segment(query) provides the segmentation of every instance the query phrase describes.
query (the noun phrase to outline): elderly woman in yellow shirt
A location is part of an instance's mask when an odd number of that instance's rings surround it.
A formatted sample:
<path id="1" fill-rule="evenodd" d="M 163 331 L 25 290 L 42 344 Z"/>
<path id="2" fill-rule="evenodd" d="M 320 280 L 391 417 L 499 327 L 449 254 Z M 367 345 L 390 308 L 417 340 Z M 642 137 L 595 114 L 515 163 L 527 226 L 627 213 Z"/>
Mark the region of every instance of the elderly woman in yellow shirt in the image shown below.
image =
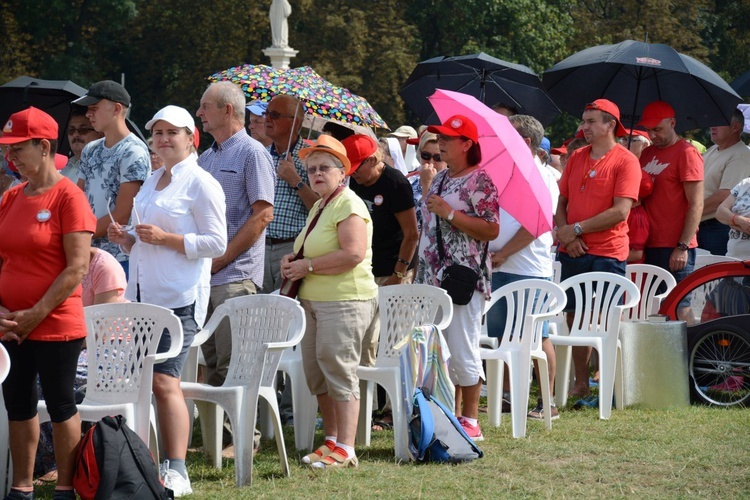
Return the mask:
<path id="1" fill-rule="evenodd" d="M 366 331 L 377 318 L 377 289 L 372 272 L 371 257 L 372 223 L 365 203 L 343 183 L 351 168 L 344 146 L 331 136 L 321 136 L 312 146 L 301 150 L 299 154 L 305 163 L 311 187 L 321 198 L 312 208 L 305 228 L 294 243 L 295 253 L 303 248 L 302 257 L 296 260 L 293 253 L 282 258 L 282 272 L 287 279 L 302 280 L 298 297 L 306 312 L 307 328 L 301 346 L 303 365 L 309 388 L 317 397 L 323 420 L 326 443 L 302 459 L 314 468 L 356 467 L 358 462 L 354 449 L 354 443 L 360 403 L 359 380 L 356 373 L 360 360 L 362 340 Z"/>

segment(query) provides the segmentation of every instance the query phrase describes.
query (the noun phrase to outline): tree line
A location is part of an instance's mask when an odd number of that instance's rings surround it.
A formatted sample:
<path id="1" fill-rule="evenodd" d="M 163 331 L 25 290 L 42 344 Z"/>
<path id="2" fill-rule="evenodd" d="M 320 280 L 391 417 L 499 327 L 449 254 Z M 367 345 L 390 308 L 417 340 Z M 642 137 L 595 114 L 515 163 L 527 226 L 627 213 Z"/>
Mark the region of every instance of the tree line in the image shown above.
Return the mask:
<path id="1" fill-rule="evenodd" d="M 704 62 L 730 82 L 750 67 L 750 23 L 738 21 L 750 19 L 750 0 L 461 0 L 290 0 L 294 11 L 289 19 L 290 46 L 299 51 L 291 66 L 309 65 L 330 81 L 365 97 L 392 127 L 416 121 L 397 93 L 419 61 L 440 55 L 459 55 L 483 51 L 497 58 L 526 65 L 539 73 L 571 54 L 586 47 L 630 39 L 667 44 Z M 134 102 L 131 118 L 143 125 L 159 107 L 173 103 L 194 111 L 207 84 L 206 77 L 218 71 L 244 63 L 269 64 L 261 49 L 272 45 L 268 13 L 271 1 L 214 0 L 210 2 L 179 0 L 0 0 L 0 33 L 5 44 L 0 54 L 0 84 L 22 75 L 48 79 L 71 80 L 84 87 L 100 79 L 124 80 Z M 553 135 L 562 137 L 571 123 L 562 118 L 552 124 Z"/>

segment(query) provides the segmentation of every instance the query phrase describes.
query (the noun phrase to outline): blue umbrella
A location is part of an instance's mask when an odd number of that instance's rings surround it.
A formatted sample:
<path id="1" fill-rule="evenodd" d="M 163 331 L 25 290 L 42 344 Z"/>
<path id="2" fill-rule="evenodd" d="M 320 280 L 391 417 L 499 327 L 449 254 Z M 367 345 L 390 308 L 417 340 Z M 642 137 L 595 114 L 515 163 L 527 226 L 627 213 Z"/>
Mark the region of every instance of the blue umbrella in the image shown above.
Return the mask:
<path id="1" fill-rule="evenodd" d="M 576 116 L 580 116 L 586 104 L 600 98 L 610 99 L 619 106 L 623 123 L 631 128 L 636 125 L 645 106 L 651 102 L 659 100 L 666 101 L 675 109 L 678 131 L 730 124 L 732 113 L 742 99 L 721 77 L 708 67 L 691 57 L 677 52 L 668 45 L 647 43 L 627 40 L 617 44 L 595 46 L 576 53 L 556 64 L 544 73 L 543 82 L 549 93 L 560 108 Z"/>

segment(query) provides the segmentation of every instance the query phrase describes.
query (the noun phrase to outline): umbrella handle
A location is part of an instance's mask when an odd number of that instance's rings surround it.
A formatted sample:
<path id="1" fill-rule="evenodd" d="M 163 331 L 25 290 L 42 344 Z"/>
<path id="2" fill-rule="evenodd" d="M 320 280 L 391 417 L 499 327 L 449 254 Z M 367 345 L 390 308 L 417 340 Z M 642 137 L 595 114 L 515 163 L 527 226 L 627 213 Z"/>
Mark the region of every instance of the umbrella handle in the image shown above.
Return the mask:
<path id="1" fill-rule="evenodd" d="M 290 135 L 288 143 L 287 152 L 286 150 L 285 158 L 287 158 L 290 152 L 292 146 L 291 141 L 293 137 L 294 133 L 294 128 L 295 130 L 294 124 L 296 121 L 298 114 L 299 108 L 301 104 L 301 101 L 298 101 L 298 103 L 295 108 L 295 112 L 293 121 L 293 125 L 290 131 Z"/>

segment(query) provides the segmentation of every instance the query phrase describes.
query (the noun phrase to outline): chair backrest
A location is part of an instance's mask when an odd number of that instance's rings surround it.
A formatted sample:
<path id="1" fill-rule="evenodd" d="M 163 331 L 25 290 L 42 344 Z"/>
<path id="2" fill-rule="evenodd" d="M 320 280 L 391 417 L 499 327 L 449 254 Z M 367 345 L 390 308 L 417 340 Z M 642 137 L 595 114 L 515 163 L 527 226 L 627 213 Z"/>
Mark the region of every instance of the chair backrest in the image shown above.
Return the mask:
<path id="1" fill-rule="evenodd" d="M 4 382 L 9 372 L 10 368 L 10 360 L 9 355 L 5 347 L 0 344 L 0 383 Z"/>
<path id="2" fill-rule="evenodd" d="M 420 284 L 405 284 L 379 287 L 379 307 L 380 333 L 376 365 L 398 366 L 400 352 L 393 348 L 402 338 L 411 333 L 415 327 L 426 324 L 435 324 L 442 332 L 448 327 L 452 319 L 453 309 L 453 303 L 445 290 L 430 285 Z"/>
<path id="3" fill-rule="evenodd" d="M 86 343 L 88 372 L 87 376 L 86 401 L 106 404 L 139 403 L 144 398 L 149 402 L 152 389 L 153 365 L 157 358 L 156 351 L 162 334 L 166 329 L 172 337 L 171 353 L 182 347 L 182 325 L 178 317 L 169 309 L 155 305 L 140 303 L 111 303 L 91 306 L 84 308 L 87 331 Z"/>
<path id="4" fill-rule="evenodd" d="M 213 324 L 228 316 L 230 322 L 232 338 L 232 350 L 229 368 L 224 385 L 229 386 L 246 385 L 260 381 L 262 386 L 271 386 L 273 382 L 283 350 L 267 351 L 276 344 L 284 344 L 290 347 L 299 343 L 305 331 L 305 313 L 297 301 L 281 295 L 259 295 L 240 296 L 227 300 L 215 310 L 206 328 L 214 330 Z"/>
<path id="5" fill-rule="evenodd" d="M 569 335 L 592 335 L 597 336 L 618 335 L 619 325 L 623 311 L 636 306 L 640 299 L 640 292 L 636 286 L 630 279 L 616 274 L 604 272 L 591 272 L 577 275 L 567 279 L 561 283 L 562 289 L 573 292 L 575 299 L 575 307 L 572 327 Z"/>
<path id="6" fill-rule="evenodd" d="M 492 292 L 491 298 L 485 308 L 485 315 L 500 299 L 505 298 L 507 306 L 507 314 L 500 348 L 511 348 L 515 346 L 532 351 L 541 349 L 541 337 L 543 322 L 562 312 L 567 300 L 564 290 L 556 283 L 539 279 L 526 279 L 507 284 Z"/>
<path id="7" fill-rule="evenodd" d="M 553 264 L 553 282 L 558 283 L 558 285 L 561 281 L 561 262 L 554 259 Z"/>
<path id="8" fill-rule="evenodd" d="M 646 264 L 630 264 L 626 266 L 626 277 L 630 278 L 639 289 L 641 297 L 639 302 L 633 308 L 626 310 L 624 319 L 629 320 L 647 320 L 649 316 L 657 314 L 662 301 L 671 291 L 676 285 L 676 281 L 670 272 L 660 267 Z"/>

